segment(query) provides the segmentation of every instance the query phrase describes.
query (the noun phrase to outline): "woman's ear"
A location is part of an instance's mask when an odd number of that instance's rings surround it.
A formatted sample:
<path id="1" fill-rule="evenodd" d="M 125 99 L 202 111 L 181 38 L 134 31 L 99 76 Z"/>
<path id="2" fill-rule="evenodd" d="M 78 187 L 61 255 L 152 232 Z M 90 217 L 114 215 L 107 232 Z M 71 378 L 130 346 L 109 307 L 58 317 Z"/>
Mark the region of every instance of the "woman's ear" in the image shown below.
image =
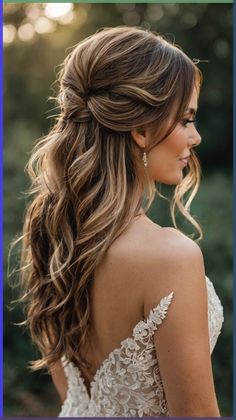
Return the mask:
<path id="1" fill-rule="evenodd" d="M 147 134 L 145 129 L 132 129 L 131 131 L 131 135 L 134 141 L 142 148 L 144 148 L 146 145 L 147 138 Z"/>

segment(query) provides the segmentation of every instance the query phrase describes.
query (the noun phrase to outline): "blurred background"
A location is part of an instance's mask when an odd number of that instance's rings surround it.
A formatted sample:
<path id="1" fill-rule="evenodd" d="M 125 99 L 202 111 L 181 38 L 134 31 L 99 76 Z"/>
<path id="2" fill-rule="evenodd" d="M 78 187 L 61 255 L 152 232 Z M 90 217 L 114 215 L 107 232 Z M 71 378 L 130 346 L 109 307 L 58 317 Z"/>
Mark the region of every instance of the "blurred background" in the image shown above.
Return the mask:
<path id="1" fill-rule="evenodd" d="M 25 201 L 23 192 L 29 186 L 23 169 L 34 141 L 41 136 L 46 134 L 53 121 L 49 116 L 53 105 L 46 99 L 53 94 L 52 85 L 60 64 L 72 46 L 101 27 L 122 25 L 141 26 L 159 32 L 182 47 L 190 57 L 202 60 L 199 65 L 204 75 L 204 81 L 199 102 L 198 128 L 202 136 L 202 145 L 197 149 L 202 165 L 202 184 L 192 206 L 192 212 L 203 227 L 204 237 L 201 245 L 205 258 L 206 272 L 213 282 L 224 307 L 225 320 L 223 329 L 212 357 L 216 390 L 222 417 L 232 416 L 232 4 L 117 4 L 24 3 L 18 4 L 4 4 L 5 21 L 3 30 L 5 55 L 4 62 L 5 129 L 4 152 L 4 223 L 5 238 L 4 245 L 5 270 L 4 345 L 5 349 L 4 366 L 4 416 L 57 416 L 60 408 L 60 402 L 49 376 L 43 372 L 31 373 L 27 366 L 28 362 L 38 356 L 36 350 L 32 345 L 28 333 L 14 324 L 24 319 L 21 309 L 18 305 L 12 311 L 10 301 L 17 296 L 17 288 L 10 287 L 7 275 L 7 262 L 10 242 L 21 231 Z M 163 225 L 171 225 L 168 202 L 157 198 L 149 212 L 149 216 Z M 13 253 L 9 266 L 9 272 L 15 267 L 17 256 Z M 172 190 L 166 187 L 162 191 L 168 195 Z M 17 276 L 12 276 L 11 283 L 17 283 Z"/>

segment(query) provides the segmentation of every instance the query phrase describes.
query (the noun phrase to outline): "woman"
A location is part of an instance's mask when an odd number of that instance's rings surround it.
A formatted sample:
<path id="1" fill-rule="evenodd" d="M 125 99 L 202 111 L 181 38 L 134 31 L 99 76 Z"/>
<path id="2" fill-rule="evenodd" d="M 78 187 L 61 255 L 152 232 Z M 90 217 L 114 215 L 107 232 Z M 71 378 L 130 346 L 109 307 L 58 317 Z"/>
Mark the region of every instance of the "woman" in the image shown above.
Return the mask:
<path id="1" fill-rule="evenodd" d="M 28 165 L 34 198 L 27 211 L 24 227 L 22 254 L 22 280 L 25 287 L 22 299 L 27 301 L 27 321 L 34 341 L 41 351 L 42 359 L 32 362 L 32 369 L 48 368 L 63 403 L 59 416 L 65 417 L 102 416 L 135 416 L 220 417 L 215 393 L 210 354 L 214 347 L 223 322 L 222 306 L 209 279 L 205 277 L 203 257 L 198 245 L 175 228 L 164 228 L 152 222 L 145 214 L 156 194 L 155 181 L 176 186 L 171 212 L 175 227 L 175 207 L 195 226 L 201 236 L 201 228 L 189 213 L 190 205 L 199 185 L 200 167 L 193 148 L 200 144 L 201 138 L 194 125 L 202 76 L 196 65 L 182 51 L 159 36 L 148 31 L 131 27 L 105 28 L 79 43 L 64 61 L 59 77 L 60 88 L 58 97 L 60 112 L 56 123 L 49 134 L 36 145 Z M 184 203 L 183 196 L 187 191 L 189 199 Z"/>

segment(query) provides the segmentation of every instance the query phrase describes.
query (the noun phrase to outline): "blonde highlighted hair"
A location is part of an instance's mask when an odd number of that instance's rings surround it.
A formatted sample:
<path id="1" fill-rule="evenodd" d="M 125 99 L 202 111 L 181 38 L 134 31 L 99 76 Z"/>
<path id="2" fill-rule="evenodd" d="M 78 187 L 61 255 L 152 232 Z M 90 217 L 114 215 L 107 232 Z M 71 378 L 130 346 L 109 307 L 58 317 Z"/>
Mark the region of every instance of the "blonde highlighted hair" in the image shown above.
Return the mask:
<path id="1" fill-rule="evenodd" d="M 150 31 L 132 27 L 116 27 L 103 29 L 79 43 L 66 58 L 58 77 L 59 89 L 57 99 L 60 112 L 51 131 L 35 145 L 27 167 L 32 183 L 29 193 L 33 198 L 26 211 L 22 237 L 21 264 L 22 301 L 26 304 L 27 318 L 25 322 L 29 327 L 33 340 L 41 351 L 42 358 L 31 363 L 32 369 L 49 368 L 64 355 L 77 365 L 89 366 L 80 353 L 86 342 L 90 320 L 90 289 L 95 269 L 113 242 L 128 226 L 141 209 L 148 210 L 156 195 L 155 183 L 148 178 L 142 162 L 142 151 L 131 137 L 131 130 L 149 126 L 156 133 L 162 128 L 167 118 L 172 114 L 174 122 L 162 138 L 155 134 L 155 141 L 146 152 L 165 139 L 181 119 L 190 99 L 194 85 L 200 87 L 201 73 L 195 64 L 176 46 Z M 196 156 L 191 150 L 191 158 L 187 174 L 176 188 L 171 209 L 174 224 L 176 207 L 194 226 L 201 235 L 201 229 L 188 210 L 199 185 L 200 169 Z M 184 205 L 184 196 L 188 192 L 188 200 Z M 146 191 L 146 203 L 144 204 L 144 191 Z"/>

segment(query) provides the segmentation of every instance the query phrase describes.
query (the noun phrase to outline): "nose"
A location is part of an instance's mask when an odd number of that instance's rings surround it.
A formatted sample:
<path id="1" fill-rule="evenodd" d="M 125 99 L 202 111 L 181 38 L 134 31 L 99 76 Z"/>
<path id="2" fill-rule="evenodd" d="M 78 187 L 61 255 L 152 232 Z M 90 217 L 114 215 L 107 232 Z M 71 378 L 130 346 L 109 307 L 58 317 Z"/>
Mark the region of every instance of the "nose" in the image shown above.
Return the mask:
<path id="1" fill-rule="evenodd" d="M 194 133 L 191 135 L 189 139 L 190 147 L 195 147 L 199 146 L 202 140 L 200 135 L 195 126 L 194 129 Z"/>

